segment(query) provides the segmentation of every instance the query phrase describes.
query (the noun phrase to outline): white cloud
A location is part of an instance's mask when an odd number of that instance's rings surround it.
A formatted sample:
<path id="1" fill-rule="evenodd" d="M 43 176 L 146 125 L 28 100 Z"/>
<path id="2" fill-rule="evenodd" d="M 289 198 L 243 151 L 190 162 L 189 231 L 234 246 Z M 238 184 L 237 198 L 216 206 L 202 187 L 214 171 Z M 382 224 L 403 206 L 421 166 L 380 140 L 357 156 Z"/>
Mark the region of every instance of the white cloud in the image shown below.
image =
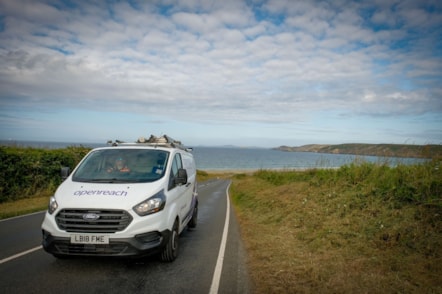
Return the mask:
<path id="1" fill-rule="evenodd" d="M 72 107 L 114 111 L 123 108 L 127 111 L 201 122 L 231 120 L 236 121 L 283 124 L 298 121 L 299 117 L 315 117 L 314 112 L 340 109 L 340 113 L 395 116 L 442 111 L 440 76 L 442 70 L 439 40 L 441 23 L 440 10 L 426 10 L 417 2 L 381 2 L 376 6 L 355 2 L 257 1 L 253 7 L 242 1 L 180 1 L 160 2 L 156 5 L 143 2 L 132 7 L 129 3 L 105 4 L 79 1 L 73 8 L 64 7 L 63 3 L 39 1 L 2 1 L 0 8 L 3 23 L 0 40 L 3 45 L 0 49 L 0 105 L 32 107 L 36 102 L 49 107 Z M 189 120 L 186 110 L 191 110 L 194 115 Z M 433 7 L 441 7 L 434 1 Z"/>

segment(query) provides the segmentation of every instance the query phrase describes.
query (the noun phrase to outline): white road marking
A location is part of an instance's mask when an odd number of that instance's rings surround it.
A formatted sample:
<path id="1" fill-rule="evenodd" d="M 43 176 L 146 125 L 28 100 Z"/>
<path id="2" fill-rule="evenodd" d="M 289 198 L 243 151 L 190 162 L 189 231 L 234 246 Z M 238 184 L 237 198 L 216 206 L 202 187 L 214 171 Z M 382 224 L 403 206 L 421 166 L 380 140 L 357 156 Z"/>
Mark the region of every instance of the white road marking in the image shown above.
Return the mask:
<path id="1" fill-rule="evenodd" d="M 14 259 L 15 259 L 22 256 L 33 252 L 38 250 L 42 249 L 42 247 L 41 245 L 34 248 L 28 250 L 3 259 L 1 261 L 0 259 L 0 264 L 2 264 Z"/>
<path id="2" fill-rule="evenodd" d="M 47 210 L 41 210 L 43 211 L 38 211 L 33 213 L 17 216 L 4 219 L 1 219 L 0 222 L 4 222 L 7 221 L 21 218 L 37 214 L 43 213 Z"/>
<path id="3" fill-rule="evenodd" d="M 214 273 L 210 290 L 209 294 L 214 294 L 218 293 L 219 286 L 220 282 L 222 269 L 223 265 L 225 251 L 227 240 L 228 230 L 229 226 L 230 210 L 230 206 L 229 195 L 228 191 L 230 186 L 230 184 L 229 184 L 226 190 L 227 200 L 227 204 L 226 215 L 223 233 L 221 242 L 217 261 Z"/>

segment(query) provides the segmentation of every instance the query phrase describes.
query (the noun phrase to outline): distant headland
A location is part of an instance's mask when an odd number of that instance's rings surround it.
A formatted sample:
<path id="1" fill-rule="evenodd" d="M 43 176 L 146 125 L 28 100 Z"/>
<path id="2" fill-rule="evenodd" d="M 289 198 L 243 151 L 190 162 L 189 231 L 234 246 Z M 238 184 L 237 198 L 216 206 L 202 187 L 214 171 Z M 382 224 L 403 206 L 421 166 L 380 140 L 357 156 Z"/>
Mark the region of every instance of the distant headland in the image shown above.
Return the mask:
<path id="1" fill-rule="evenodd" d="M 316 144 L 305 145 L 297 147 L 282 146 L 271 149 L 289 152 L 311 152 L 320 153 L 343 154 L 363 155 L 372 156 L 399 157 L 424 158 L 442 158 L 442 145 L 433 144 L 423 145 L 392 144 L 369 144 L 350 143 L 346 144 L 338 144 L 334 145 Z"/>

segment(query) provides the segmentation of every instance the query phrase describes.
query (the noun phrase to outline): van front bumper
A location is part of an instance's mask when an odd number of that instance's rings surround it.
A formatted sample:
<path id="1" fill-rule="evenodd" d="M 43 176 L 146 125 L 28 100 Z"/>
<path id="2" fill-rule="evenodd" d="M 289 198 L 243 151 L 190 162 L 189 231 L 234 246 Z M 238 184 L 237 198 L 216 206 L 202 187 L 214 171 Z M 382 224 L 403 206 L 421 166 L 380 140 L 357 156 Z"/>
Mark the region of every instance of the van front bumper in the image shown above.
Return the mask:
<path id="1" fill-rule="evenodd" d="M 45 251 L 54 255 L 55 256 L 119 256 L 123 257 L 138 256 L 144 256 L 159 253 L 167 243 L 171 235 L 171 231 L 167 230 L 160 232 L 150 232 L 138 235 L 132 238 L 110 238 L 109 244 L 72 244 L 70 238 L 53 236 L 48 231 L 42 230 L 43 236 L 42 245 Z"/>

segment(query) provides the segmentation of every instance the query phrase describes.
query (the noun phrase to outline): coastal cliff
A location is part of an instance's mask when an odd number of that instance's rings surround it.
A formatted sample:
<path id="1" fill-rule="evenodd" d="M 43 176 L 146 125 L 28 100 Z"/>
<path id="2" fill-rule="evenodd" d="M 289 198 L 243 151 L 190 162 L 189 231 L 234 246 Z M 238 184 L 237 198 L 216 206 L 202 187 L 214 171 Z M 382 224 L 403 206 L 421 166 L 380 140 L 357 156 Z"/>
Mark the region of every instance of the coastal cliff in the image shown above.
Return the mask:
<path id="1" fill-rule="evenodd" d="M 364 155 L 375 156 L 398 157 L 429 158 L 442 158 L 442 145 L 431 144 L 427 145 L 388 144 L 366 144 L 350 143 L 348 144 L 327 145 L 323 144 L 310 144 L 297 147 L 282 146 L 274 148 L 272 149 L 289 152 L 311 152 L 320 153 L 343 154 Z"/>

